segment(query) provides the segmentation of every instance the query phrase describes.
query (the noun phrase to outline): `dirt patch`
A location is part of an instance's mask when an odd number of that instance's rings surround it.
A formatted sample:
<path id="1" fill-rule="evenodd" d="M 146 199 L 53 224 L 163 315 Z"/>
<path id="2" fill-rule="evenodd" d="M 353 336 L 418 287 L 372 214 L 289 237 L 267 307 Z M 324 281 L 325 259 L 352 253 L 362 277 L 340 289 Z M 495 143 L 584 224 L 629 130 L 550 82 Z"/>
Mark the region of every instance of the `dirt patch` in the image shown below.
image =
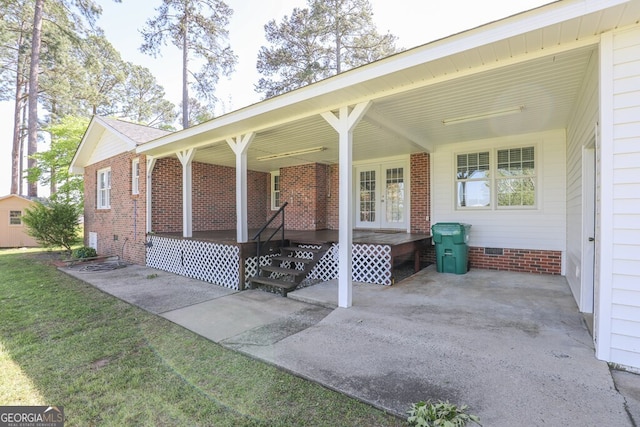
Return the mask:
<path id="1" fill-rule="evenodd" d="M 34 253 L 29 256 L 31 256 L 39 261 L 53 265 L 57 267 L 62 267 L 66 265 L 65 260 L 69 259 L 69 254 L 64 251 L 46 251 Z"/>
<path id="2" fill-rule="evenodd" d="M 110 359 L 108 358 L 102 358 L 91 363 L 91 365 L 90 365 L 92 370 L 98 370 L 106 366 L 110 363 Z"/>

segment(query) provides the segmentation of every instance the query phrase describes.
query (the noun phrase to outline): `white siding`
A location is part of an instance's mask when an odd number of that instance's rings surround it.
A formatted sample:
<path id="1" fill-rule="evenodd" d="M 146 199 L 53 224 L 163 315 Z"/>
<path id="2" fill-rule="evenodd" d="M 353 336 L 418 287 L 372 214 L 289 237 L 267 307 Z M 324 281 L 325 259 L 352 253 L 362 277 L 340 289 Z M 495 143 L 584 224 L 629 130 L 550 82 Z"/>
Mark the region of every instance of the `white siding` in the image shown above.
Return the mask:
<path id="1" fill-rule="evenodd" d="M 612 211 L 612 218 L 602 220 L 602 234 L 609 233 L 611 245 L 601 249 L 601 263 L 605 266 L 600 285 L 603 292 L 610 292 L 603 301 L 611 306 L 602 308 L 611 313 L 608 361 L 640 369 L 640 238 L 640 167 L 640 25 L 629 29 L 613 33 L 612 69 L 604 78 L 613 79 L 607 83 L 612 90 L 611 103 L 613 107 L 611 128 L 609 140 L 602 139 L 602 174 L 609 174 L 610 180 L 603 180 L 601 196 L 603 206 Z M 612 287 L 606 290 L 608 278 Z"/>
<path id="2" fill-rule="evenodd" d="M 587 300 L 592 301 L 592 297 L 581 295 L 581 274 L 583 258 L 583 244 L 586 236 L 583 236 L 583 175 L 582 171 L 583 155 L 583 148 L 592 142 L 594 137 L 596 124 L 598 120 L 598 79 L 597 56 L 593 55 L 581 88 L 579 97 L 567 129 L 567 236 L 566 277 L 576 301 L 582 311 L 591 312 L 592 306 L 585 307 L 582 301 Z"/>
<path id="3" fill-rule="evenodd" d="M 95 149 L 86 164 L 89 165 L 102 161 L 131 150 L 135 148 L 133 145 L 130 145 L 121 138 L 110 132 L 103 132 L 103 134 Z"/>
<path id="4" fill-rule="evenodd" d="M 488 140 L 470 141 L 439 146 L 432 154 L 432 223 L 453 221 L 472 224 L 469 246 L 565 251 L 565 176 L 566 164 L 565 159 L 566 149 L 565 130 L 547 132 L 524 135 L 517 135 Z M 535 209 L 490 210 L 455 210 L 455 153 L 472 152 L 527 144 L 536 145 L 536 158 L 538 179 L 538 203 Z"/>

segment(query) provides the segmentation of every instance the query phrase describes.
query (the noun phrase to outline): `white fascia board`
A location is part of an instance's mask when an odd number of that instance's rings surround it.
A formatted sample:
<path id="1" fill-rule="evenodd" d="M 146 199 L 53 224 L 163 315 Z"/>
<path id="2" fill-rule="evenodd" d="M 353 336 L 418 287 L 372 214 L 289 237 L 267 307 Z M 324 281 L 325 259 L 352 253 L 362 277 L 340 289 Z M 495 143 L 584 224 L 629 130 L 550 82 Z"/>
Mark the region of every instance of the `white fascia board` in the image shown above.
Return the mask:
<path id="1" fill-rule="evenodd" d="M 93 116 L 85 132 L 70 164 L 69 169 L 70 174 L 83 174 L 84 170 L 84 165 L 80 167 L 79 163 L 89 157 L 84 154 L 89 150 L 93 151 L 97 142 L 89 142 L 90 138 L 93 134 L 96 126 L 96 122 L 97 116 Z"/>
<path id="2" fill-rule="evenodd" d="M 323 95 L 334 94 L 359 84 L 465 51 L 546 27 L 629 2 L 631 0 L 562 0 L 446 37 L 351 70 L 299 89 L 254 104 L 209 121 L 138 146 L 137 152 L 141 154 L 167 155 L 178 150 L 169 146 L 178 141 L 184 141 L 180 148 L 207 145 L 235 135 L 251 131 L 255 132 L 321 113 L 345 105 L 351 105 L 364 101 L 361 97 L 357 99 L 337 96 L 331 96 L 336 103 L 322 107 L 298 108 L 295 115 L 278 116 L 278 110 L 289 108 Z M 213 132 L 217 130 L 221 131 L 212 140 L 200 141 L 191 146 L 186 140 L 207 132 Z M 387 90 L 383 89 L 372 91 L 368 99 L 372 101 Z M 236 129 L 225 131 L 224 127 L 232 126 Z M 246 122 L 244 126 L 237 127 L 241 122 Z"/>
<path id="3" fill-rule="evenodd" d="M 136 143 L 130 138 L 117 130 L 110 125 L 99 116 L 93 116 L 70 164 L 69 171 L 73 174 L 84 174 L 85 163 L 95 149 L 104 131 L 108 131 L 116 136 L 124 142 L 128 151 L 133 151 L 136 147 Z M 100 127 L 103 130 L 100 132 Z"/>

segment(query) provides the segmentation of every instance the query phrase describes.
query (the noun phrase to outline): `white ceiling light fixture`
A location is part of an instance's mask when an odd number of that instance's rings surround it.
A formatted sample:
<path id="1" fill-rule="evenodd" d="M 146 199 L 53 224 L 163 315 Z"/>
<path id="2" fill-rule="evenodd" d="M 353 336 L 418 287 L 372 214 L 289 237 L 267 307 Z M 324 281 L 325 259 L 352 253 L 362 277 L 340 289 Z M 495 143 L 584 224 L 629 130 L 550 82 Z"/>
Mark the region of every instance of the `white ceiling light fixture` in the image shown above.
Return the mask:
<path id="1" fill-rule="evenodd" d="M 475 121 L 492 118 L 510 115 L 520 113 L 524 110 L 525 106 L 521 104 L 521 106 L 505 109 L 497 110 L 489 112 L 472 115 L 462 117 L 447 119 L 443 119 L 441 123 L 445 126 Z"/>
<path id="2" fill-rule="evenodd" d="M 296 156 L 301 155 L 312 153 L 319 152 L 326 150 L 326 148 L 322 146 L 318 146 L 320 147 L 315 147 L 307 149 L 303 149 L 294 151 L 280 153 L 262 156 L 255 158 L 259 161 L 264 161 L 277 159 Z"/>

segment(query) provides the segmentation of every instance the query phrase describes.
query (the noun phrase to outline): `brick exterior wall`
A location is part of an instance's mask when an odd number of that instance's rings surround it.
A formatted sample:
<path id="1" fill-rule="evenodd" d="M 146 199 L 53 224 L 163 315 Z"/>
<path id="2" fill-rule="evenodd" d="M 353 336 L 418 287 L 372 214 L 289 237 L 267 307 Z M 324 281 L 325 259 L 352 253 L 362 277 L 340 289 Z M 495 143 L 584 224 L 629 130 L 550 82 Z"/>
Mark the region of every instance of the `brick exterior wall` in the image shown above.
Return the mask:
<path id="1" fill-rule="evenodd" d="M 261 228 L 270 216 L 263 214 L 270 209 L 270 174 L 256 171 L 248 171 L 247 178 L 248 186 L 247 190 L 248 198 L 248 228 Z M 233 170 L 235 177 L 235 168 Z"/>
<path id="2" fill-rule="evenodd" d="M 431 232 L 430 227 L 431 208 L 430 203 L 430 155 L 427 153 L 418 153 L 410 155 L 410 173 L 411 195 L 411 233 L 425 233 L 429 234 Z"/>
<path id="3" fill-rule="evenodd" d="M 137 156 L 133 153 L 124 153 L 107 160 L 86 167 L 84 173 L 84 216 L 85 246 L 89 243 L 89 232 L 95 232 L 98 236 L 98 247 L 97 251 L 99 255 L 116 255 L 128 262 L 139 264 L 145 264 L 145 253 L 146 199 L 144 195 L 144 189 L 146 185 L 146 161 L 145 156 Z M 111 167 L 111 180 L 110 209 L 97 209 L 97 171 L 108 167 Z M 132 195 L 131 190 L 132 174 L 132 158 L 140 158 L 139 181 L 140 195 Z"/>
<path id="4" fill-rule="evenodd" d="M 208 164 L 193 161 L 192 170 L 192 193 L 193 231 L 228 230 L 236 228 L 236 213 L 235 168 Z M 182 164 L 175 158 L 157 159 L 153 172 L 152 228 L 155 232 L 182 232 Z M 255 171 L 248 171 L 248 228 L 257 228 L 263 225 L 266 219 L 265 213 L 269 202 L 269 174 Z"/>
<path id="5" fill-rule="evenodd" d="M 411 233 L 418 233 L 431 234 L 431 176 L 430 171 L 431 163 L 429 153 L 417 153 L 411 155 L 409 160 L 411 181 Z M 429 245 L 422 250 L 420 254 L 420 264 L 426 266 L 435 262 L 435 251 L 433 247 Z"/>
<path id="6" fill-rule="evenodd" d="M 272 203 L 272 195 L 271 190 L 272 192 L 271 186 L 272 182 L 271 181 L 271 173 L 266 173 L 265 184 L 267 193 L 266 196 L 267 196 L 267 200 L 265 208 L 265 222 L 271 218 L 271 217 L 276 211 L 271 209 Z"/>
<path id="7" fill-rule="evenodd" d="M 182 167 L 180 161 L 174 158 L 164 158 L 157 160 L 152 173 L 152 231 L 157 233 L 182 232 Z"/>
<path id="8" fill-rule="evenodd" d="M 327 228 L 327 186 L 329 166 L 321 164 L 307 164 L 298 166 L 280 169 L 280 193 L 282 202 L 288 202 L 285 217 L 285 228 L 292 230 L 321 230 Z"/>
<path id="9" fill-rule="evenodd" d="M 316 225 L 316 230 L 327 229 L 328 219 L 328 208 L 329 204 L 328 197 L 328 191 L 327 184 L 329 180 L 329 166 L 322 164 L 316 164 L 316 207 L 315 211 Z"/>
<path id="10" fill-rule="evenodd" d="M 335 164 L 328 166 L 327 174 L 328 173 L 326 182 L 327 188 L 326 192 L 327 194 L 327 228 L 333 230 L 339 229 L 339 165 Z"/>
<path id="11" fill-rule="evenodd" d="M 559 251 L 551 251 L 520 249 L 503 249 L 503 255 L 485 255 L 485 249 L 480 247 L 470 247 L 469 254 L 469 259 L 471 264 L 471 268 L 475 268 L 508 271 L 558 275 L 561 274 L 561 269 L 562 253 Z"/>

